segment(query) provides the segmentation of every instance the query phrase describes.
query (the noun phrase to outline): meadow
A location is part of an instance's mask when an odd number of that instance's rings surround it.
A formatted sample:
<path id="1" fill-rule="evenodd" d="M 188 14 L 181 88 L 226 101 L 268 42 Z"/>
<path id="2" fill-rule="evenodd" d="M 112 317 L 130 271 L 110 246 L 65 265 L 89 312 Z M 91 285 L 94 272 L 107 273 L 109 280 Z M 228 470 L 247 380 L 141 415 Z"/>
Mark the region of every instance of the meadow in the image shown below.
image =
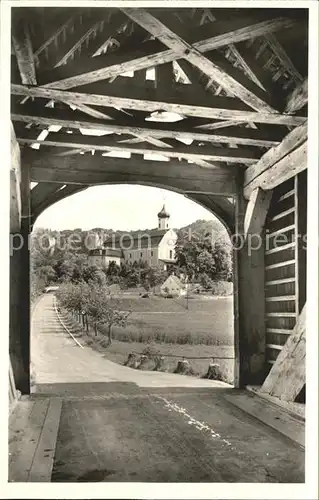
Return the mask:
<path id="1" fill-rule="evenodd" d="M 126 328 L 114 327 L 112 344 L 108 345 L 103 326 L 99 328 L 99 332 L 96 337 L 91 328 L 89 335 L 82 335 L 82 339 L 85 343 L 101 353 L 107 359 L 120 364 L 125 364 L 131 352 L 139 357 L 147 352 L 152 352 L 164 357 L 164 363 L 161 370 L 172 372 L 176 369 L 178 360 L 188 358 L 193 376 L 205 376 L 211 360 L 219 365 L 225 381 L 232 383 L 234 360 L 229 358 L 234 358 L 233 305 L 231 297 L 191 297 L 188 302 L 188 310 L 185 297 L 176 300 L 159 297 L 144 298 L 133 296 L 121 298 L 121 309 L 132 311 L 127 324 Z"/>
<path id="2" fill-rule="evenodd" d="M 139 297 L 126 297 L 120 299 L 120 306 L 122 310 L 131 311 L 126 328 L 113 326 L 113 338 L 123 342 L 157 343 L 166 344 L 195 345 L 199 344 L 216 346 L 221 345 L 233 345 L 234 338 L 233 331 L 233 305 L 231 297 L 211 297 L 192 297 L 187 302 L 184 297 L 177 299 L 167 299 L 160 297 L 143 298 Z"/>

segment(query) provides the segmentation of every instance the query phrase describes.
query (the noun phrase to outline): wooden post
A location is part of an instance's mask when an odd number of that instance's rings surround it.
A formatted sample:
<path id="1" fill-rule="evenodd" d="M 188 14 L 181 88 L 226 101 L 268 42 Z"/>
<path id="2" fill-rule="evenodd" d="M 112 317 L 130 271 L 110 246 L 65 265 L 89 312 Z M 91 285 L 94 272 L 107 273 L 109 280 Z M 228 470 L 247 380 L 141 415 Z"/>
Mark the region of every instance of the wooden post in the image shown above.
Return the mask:
<path id="1" fill-rule="evenodd" d="M 251 384 L 261 384 L 265 376 L 265 349 L 266 343 L 265 326 L 264 279 L 264 249 L 263 238 L 257 235 L 245 238 L 244 229 L 244 223 L 247 204 L 243 197 L 242 181 L 240 178 L 236 206 L 236 228 L 237 240 L 235 252 L 235 260 L 237 275 L 235 282 L 235 354 L 239 364 L 237 377 L 235 371 L 235 385 L 241 387 Z"/>
<path id="2" fill-rule="evenodd" d="M 23 394 L 30 394 L 30 307 L 30 256 L 29 241 L 31 217 L 30 198 L 30 165 L 22 165 L 21 172 L 21 201 L 22 207 L 21 228 L 21 232 L 23 239 L 23 245 L 20 251 L 21 252 L 20 287 L 20 317 L 21 331 L 20 329 L 22 352 L 22 357 L 25 375 L 22 388 L 20 389 Z"/>
<path id="3" fill-rule="evenodd" d="M 21 202 L 21 224 L 20 231 L 15 233 L 11 233 L 11 241 L 14 242 L 11 251 L 10 264 L 10 355 L 16 386 L 19 391 L 23 394 L 30 394 L 30 258 L 29 245 L 30 223 L 30 170 L 28 165 L 23 165 L 21 169 L 21 180 L 20 184 Z"/>

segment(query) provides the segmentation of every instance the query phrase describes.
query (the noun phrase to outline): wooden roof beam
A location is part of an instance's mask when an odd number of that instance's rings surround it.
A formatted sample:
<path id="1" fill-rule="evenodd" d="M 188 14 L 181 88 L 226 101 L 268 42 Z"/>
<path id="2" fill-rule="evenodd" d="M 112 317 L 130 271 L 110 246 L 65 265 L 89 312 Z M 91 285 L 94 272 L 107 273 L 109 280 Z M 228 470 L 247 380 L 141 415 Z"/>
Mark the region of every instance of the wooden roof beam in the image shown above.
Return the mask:
<path id="1" fill-rule="evenodd" d="M 252 168 L 247 169 L 245 173 L 245 183 L 246 193 L 249 199 L 250 193 L 254 188 L 253 185 L 256 184 L 256 180 L 266 172 L 273 166 L 286 157 L 307 140 L 307 122 L 306 124 L 295 129 L 288 134 L 278 146 L 272 148 L 264 154 L 260 160 Z"/>
<path id="2" fill-rule="evenodd" d="M 125 151 L 138 154 L 158 154 L 166 156 L 170 158 L 178 158 L 182 157 L 195 162 L 197 159 L 207 161 L 218 161 L 223 162 L 252 164 L 257 162 L 258 158 L 258 152 L 245 148 L 220 148 L 209 146 L 202 147 L 193 145 L 187 146 L 181 144 L 172 148 L 161 148 L 146 144 L 128 144 L 118 143 L 116 140 L 105 137 L 94 137 L 90 136 L 58 133 L 52 133 L 49 137 L 42 141 L 37 141 L 31 131 L 30 138 L 27 129 L 22 135 L 18 134 L 17 140 L 22 144 L 29 144 L 38 143 L 42 145 L 70 148 L 76 147 L 80 150 L 92 150 L 108 152 L 109 151 Z"/>
<path id="3" fill-rule="evenodd" d="M 108 115 L 102 112 L 84 104 L 69 101 L 64 104 L 75 106 L 77 109 L 85 114 L 94 118 L 106 120 L 112 120 L 112 118 Z"/>
<path id="4" fill-rule="evenodd" d="M 126 134 L 143 137 L 149 137 L 157 139 L 169 138 L 183 140 L 188 139 L 207 142 L 217 143 L 249 145 L 254 146 L 269 147 L 278 145 L 279 141 L 261 131 L 245 128 L 234 127 L 227 131 L 202 130 L 189 128 L 186 127 L 182 129 L 174 124 L 164 124 L 152 122 L 137 122 L 134 127 L 130 121 L 122 121 L 116 120 L 109 122 L 92 118 L 89 120 L 83 117 L 82 113 L 75 111 L 44 108 L 24 105 L 14 105 L 12 112 L 12 120 L 27 123 L 37 123 L 45 126 L 54 125 L 59 125 L 64 127 L 76 129 L 83 128 L 102 130 L 113 133 Z"/>
<path id="5" fill-rule="evenodd" d="M 227 72 L 218 65 L 203 55 L 198 49 L 181 38 L 175 33 L 168 28 L 159 20 L 143 9 L 122 9 L 126 14 L 130 18 L 158 39 L 169 48 L 175 51 L 178 56 L 184 58 L 199 69 L 210 78 L 211 78 L 224 88 L 229 93 L 237 97 L 253 109 L 270 113 L 276 112 L 266 101 L 237 80 L 227 70 Z"/>
<path id="6" fill-rule="evenodd" d="M 279 146 L 271 149 L 254 165 L 246 169 L 244 176 L 244 195 L 246 199 L 250 198 L 252 192 L 259 187 L 265 190 L 270 190 L 307 168 L 307 125 L 296 129 L 288 134 Z"/>
<path id="7" fill-rule="evenodd" d="M 133 183 L 149 185 L 167 186 L 180 192 L 189 191 L 203 191 L 204 188 L 209 190 L 212 194 L 227 196 L 234 196 L 236 188 L 237 169 L 221 169 L 217 168 L 209 170 L 189 163 L 185 161 L 175 161 L 165 162 L 149 160 L 142 160 L 138 158 L 122 159 L 105 157 L 98 155 L 80 155 L 64 157 L 54 156 L 44 148 L 38 151 L 31 149 L 24 149 L 22 153 L 23 162 L 31 166 L 31 182 L 47 182 L 63 184 L 86 185 L 113 183 Z"/>
<path id="8" fill-rule="evenodd" d="M 304 81 L 297 86 L 288 97 L 285 112 L 289 113 L 293 113 L 297 111 L 307 104 L 308 100 L 308 77 Z"/>
<path id="9" fill-rule="evenodd" d="M 247 185 L 244 188 L 244 196 L 248 199 L 253 191 L 259 187 L 266 191 L 271 190 L 282 183 L 298 174 L 307 168 L 307 150 L 308 144 L 306 140 L 303 144 L 273 165 Z M 250 166 L 247 170 L 250 170 Z"/>
<path id="10" fill-rule="evenodd" d="M 17 22 L 13 23 L 12 28 L 12 42 L 16 56 L 22 83 L 28 85 L 36 85 L 37 83 L 35 66 L 34 62 L 34 58 L 32 46 L 28 25 L 25 19 L 20 18 Z"/>
<path id="11" fill-rule="evenodd" d="M 268 112 L 260 112 L 252 111 L 238 104 L 238 100 L 234 98 L 227 98 L 218 96 L 208 95 L 207 102 L 200 105 L 196 95 L 190 95 L 189 90 L 182 88 L 189 86 L 181 84 L 178 94 L 167 92 L 160 101 L 156 90 L 148 89 L 147 94 L 141 89 L 128 88 L 123 90 L 123 97 L 118 97 L 122 90 L 115 84 L 106 85 L 94 84 L 89 88 L 75 92 L 39 87 L 29 87 L 21 85 L 11 84 L 11 94 L 43 98 L 70 103 L 76 103 L 99 106 L 105 106 L 152 112 L 164 110 L 184 115 L 206 118 L 229 120 L 243 122 L 269 123 L 274 124 L 292 126 L 300 125 L 306 121 L 304 117 Z M 103 92 L 113 93 L 114 95 L 103 95 Z M 100 94 L 93 94 L 94 89 L 98 90 Z M 130 93 L 132 97 L 124 97 Z M 134 99 L 134 95 L 139 96 Z"/>
<path id="12" fill-rule="evenodd" d="M 150 41 L 143 44 L 139 50 L 126 51 L 120 49 L 113 53 L 90 58 L 82 58 L 80 67 L 76 62 L 42 73 L 40 81 L 41 85 L 62 89 L 67 89 L 118 76 L 128 71 L 137 71 L 173 61 L 179 58 L 175 51 L 171 49 L 165 50 L 159 41 Z M 291 20 L 279 17 L 256 23 L 252 20 L 237 19 L 232 21 L 214 23 L 214 36 L 211 36 L 211 29 L 205 31 L 205 26 L 199 28 L 189 35 L 193 38 L 190 41 L 195 49 L 202 53 L 220 48 L 231 43 L 235 43 L 267 34 L 282 29 L 290 27 L 295 23 Z"/>

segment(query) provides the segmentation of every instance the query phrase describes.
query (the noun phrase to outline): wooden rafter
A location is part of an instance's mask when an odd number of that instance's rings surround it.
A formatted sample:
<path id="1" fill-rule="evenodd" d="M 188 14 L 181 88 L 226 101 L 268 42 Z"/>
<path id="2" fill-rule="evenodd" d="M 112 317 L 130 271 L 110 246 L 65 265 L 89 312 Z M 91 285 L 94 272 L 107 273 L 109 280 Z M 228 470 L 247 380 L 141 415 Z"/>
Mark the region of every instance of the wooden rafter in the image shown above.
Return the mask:
<path id="1" fill-rule="evenodd" d="M 77 109 L 85 114 L 98 119 L 108 120 L 112 120 L 112 118 L 106 114 L 102 112 L 84 104 L 72 102 L 69 101 L 67 104 L 75 106 Z"/>
<path id="2" fill-rule="evenodd" d="M 284 114 L 250 111 L 239 104 L 237 99 L 217 96 L 210 96 L 205 103 L 199 103 L 197 97 L 186 89 L 187 85 L 182 85 L 178 93 L 167 93 L 160 101 L 155 90 L 149 89 L 146 97 L 142 89 L 136 89 L 128 86 L 121 97 L 117 96 L 123 91 L 117 85 L 109 84 L 107 89 L 100 83 L 87 86 L 86 91 L 81 88 L 74 92 L 38 87 L 29 87 L 15 84 L 11 85 L 11 91 L 13 95 L 22 95 L 32 97 L 38 97 L 71 103 L 77 102 L 82 104 L 113 107 L 136 110 L 154 112 L 160 110 L 164 110 L 184 115 L 206 118 L 230 120 L 244 122 L 268 123 L 281 125 L 296 126 L 303 124 L 307 118 Z M 118 95 L 104 95 L 105 91 Z M 132 97 L 124 97 L 130 93 Z M 101 92 L 96 94 L 94 90 Z M 134 94 L 140 98 L 133 97 Z"/>
<path id="3" fill-rule="evenodd" d="M 303 82 L 298 85 L 297 86 L 288 97 L 285 111 L 288 113 L 293 113 L 297 111 L 307 104 L 308 100 L 308 78 L 307 78 L 303 80 Z"/>
<path id="4" fill-rule="evenodd" d="M 28 26 L 26 20 L 20 19 L 18 23 L 14 24 L 12 30 L 12 42 L 16 56 L 22 83 L 28 85 L 37 85 L 36 74 L 32 45 Z"/>
<path id="5" fill-rule="evenodd" d="M 276 112 L 267 102 L 236 79 L 230 74 L 229 69 L 226 71 L 214 62 L 203 55 L 198 49 L 181 38 L 175 33 L 168 28 L 160 21 L 149 13 L 141 9 L 122 9 L 126 14 L 130 18 L 149 32 L 163 43 L 181 57 L 185 58 L 204 73 L 222 86 L 226 91 L 235 96 L 257 111 L 264 111 L 270 113 Z"/>
<path id="6" fill-rule="evenodd" d="M 50 60 L 50 64 L 56 67 L 66 64 L 69 59 L 73 59 L 76 52 L 80 52 L 82 45 L 94 32 L 97 28 L 98 21 L 102 20 L 95 16 L 87 18 L 83 22 L 79 23 L 78 17 L 73 22 L 77 22 L 72 34 L 67 37 L 65 43 L 57 47 L 54 58 Z"/>
<path id="7" fill-rule="evenodd" d="M 304 79 L 293 63 L 287 53 L 277 39 L 275 35 L 272 32 L 271 34 L 267 34 L 266 38 L 269 44 L 273 51 L 280 60 L 288 72 L 294 77 L 297 82 L 301 83 Z"/>
<path id="8" fill-rule="evenodd" d="M 41 75 L 40 84 L 57 88 L 66 89 L 117 76 L 129 71 L 135 71 L 152 67 L 177 60 L 179 55 L 172 49 L 163 50 L 162 44 L 157 41 L 151 41 L 143 44 L 138 50 L 134 49 L 130 51 L 120 49 L 114 53 L 81 60 L 81 71 L 76 63 L 51 70 Z M 242 19 L 229 22 L 214 23 L 214 37 L 211 36 L 211 30 L 206 30 L 207 34 L 205 39 L 205 26 L 195 30 L 190 41 L 195 49 L 202 53 L 220 48 L 231 43 L 235 43 L 293 26 L 293 21 L 289 19 L 277 18 L 265 21 L 248 23 Z"/>
<path id="9" fill-rule="evenodd" d="M 22 137 L 18 135 L 17 140 L 23 144 L 29 144 L 38 143 L 44 145 L 69 148 L 77 147 L 81 150 L 85 149 L 89 150 L 93 149 L 97 151 L 125 151 L 140 154 L 158 154 L 174 158 L 182 157 L 194 161 L 201 160 L 251 164 L 256 162 L 258 158 L 256 152 L 246 148 L 232 149 L 234 148 L 218 148 L 210 146 L 201 147 L 192 145 L 188 146 L 182 144 L 178 147 L 171 148 L 169 147 L 161 148 L 149 145 L 144 143 L 140 144 L 119 144 L 116 140 L 103 137 L 97 137 L 58 133 L 53 133 L 46 139 L 42 141 L 35 140 L 32 132 L 32 137 L 28 137 L 27 130 Z"/>
<path id="10" fill-rule="evenodd" d="M 252 59 L 248 58 L 247 52 L 247 48 L 244 52 L 244 48 L 239 49 L 235 46 L 236 45 L 232 43 L 230 44 L 229 45 L 229 49 L 240 64 L 244 70 L 251 79 L 257 85 L 262 89 L 266 91 L 267 90 L 256 74 L 257 73 L 252 67 Z"/>
<path id="11" fill-rule="evenodd" d="M 37 123 L 45 126 L 54 125 L 58 125 L 69 128 L 77 129 L 84 128 L 101 130 L 108 132 L 138 136 L 146 136 L 158 139 L 169 138 L 184 140 L 188 139 L 207 142 L 218 143 L 248 145 L 254 146 L 269 147 L 278 145 L 279 141 L 275 139 L 275 135 L 269 136 L 262 131 L 245 128 L 235 127 L 229 130 L 220 132 L 216 130 L 203 130 L 188 128 L 175 127 L 174 124 L 160 124 L 153 122 L 143 122 L 132 125 L 131 121 L 122 121 L 116 120 L 109 122 L 96 119 L 86 120 L 81 113 L 48 108 L 40 109 L 32 106 L 22 105 L 16 105 L 12 111 L 12 120 L 27 123 Z"/>
<path id="12" fill-rule="evenodd" d="M 263 188 L 267 197 L 273 187 L 306 167 L 307 138 L 306 127 L 307 82 L 294 65 L 304 48 L 308 22 L 288 12 L 287 17 L 277 17 L 275 11 L 247 10 L 243 17 L 237 9 L 232 11 L 196 9 L 193 17 L 189 9 L 179 9 L 175 16 L 169 9 L 83 9 L 52 13 L 43 12 L 37 21 L 27 15 L 30 32 L 20 30 L 19 36 L 26 36 L 36 49 L 34 53 L 14 48 L 12 79 L 12 116 L 24 159 L 32 163 L 32 180 L 56 184 L 55 189 L 48 197 L 60 196 L 57 185 L 71 184 L 70 192 L 88 185 L 109 182 L 143 182 L 149 175 L 153 177 L 154 185 L 164 185 L 166 175 L 182 191 L 200 192 L 204 203 L 208 203 L 207 193 L 231 196 L 238 190 L 238 174 L 244 178 L 244 195 L 250 202 L 252 228 Z M 41 129 L 49 130 L 50 125 L 60 126 L 60 132 L 50 132 L 43 142 L 38 140 Z M 31 64 L 36 65 L 36 80 L 25 74 L 20 85 L 21 68 L 28 72 Z M 169 112 L 180 115 L 178 122 L 161 122 L 169 119 Z M 95 131 L 95 136 L 79 133 L 83 127 Z M 286 53 L 285 48 L 292 39 L 296 50 Z M 120 151 L 130 155 L 129 159 L 115 159 Z M 22 22 L 13 18 L 13 35 Z M 146 71 L 154 68 L 155 79 L 151 81 Z M 171 161 L 153 161 L 154 154 Z M 183 76 L 177 84 L 176 67 Z M 40 148 L 36 151 L 27 145 L 38 143 Z M 297 127 L 286 138 L 287 128 Z M 54 102 L 53 110 L 46 107 L 48 102 Z M 134 76 L 124 75 L 129 70 Z"/>
<path id="13" fill-rule="evenodd" d="M 47 52 L 52 43 L 58 43 L 59 37 L 61 36 L 65 36 L 65 32 L 74 20 L 74 19 L 75 18 L 71 17 L 68 19 L 57 28 L 34 52 L 34 56 L 37 60 L 43 52 Z"/>

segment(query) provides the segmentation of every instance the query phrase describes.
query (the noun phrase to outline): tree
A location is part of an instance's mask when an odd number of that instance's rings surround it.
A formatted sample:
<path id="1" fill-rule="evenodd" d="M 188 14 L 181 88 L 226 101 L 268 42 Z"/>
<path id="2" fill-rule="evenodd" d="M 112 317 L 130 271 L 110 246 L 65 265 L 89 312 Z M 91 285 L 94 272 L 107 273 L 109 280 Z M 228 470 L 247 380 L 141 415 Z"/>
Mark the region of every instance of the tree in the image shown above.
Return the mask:
<path id="1" fill-rule="evenodd" d="M 106 283 L 106 279 L 105 274 L 101 269 L 96 266 L 88 266 L 83 269 L 83 278 L 87 283 L 91 281 L 94 281 L 101 284 L 101 285 L 105 285 Z"/>
<path id="2" fill-rule="evenodd" d="M 83 313 L 88 313 L 89 300 L 90 296 L 90 288 L 87 283 L 83 282 L 76 284 L 69 282 L 59 287 L 59 289 L 56 293 L 57 298 L 63 307 L 70 311 L 76 311 L 79 315 Z"/>
<path id="3" fill-rule="evenodd" d="M 104 307 L 102 321 L 107 327 L 108 337 L 108 341 L 110 345 L 112 341 L 112 327 L 115 325 L 125 327 L 127 323 L 128 316 L 132 313 L 129 311 L 122 311 L 116 308 L 113 301 L 113 305 L 110 298 L 108 301 L 108 307 Z"/>
<path id="4" fill-rule="evenodd" d="M 232 268 L 232 250 L 230 242 L 224 240 L 220 238 L 216 240 L 216 241 L 213 247 L 213 254 L 215 261 L 216 265 L 216 269 L 215 271 L 217 279 L 221 279 L 227 281 L 232 281 L 232 275 L 233 277 Z"/>
<path id="5" fill-rule="evenodd" d="M 55 271 L 52 266 L 48 265 L 44 266 L 42 266 L 37 269 L 36 273 L 38 277 L 44 284 L 46 286 L 56 280 L 56 275 Z"/>
<path id="6" fill-rule="evenodd" d="M 224 236 L 215 240 L 210 233 L 196 233 L 190 234 L 184 231 L 179 231 L 175 249 L 176 257 L 176 263 L 180 271 L 184 273 L 189 281 L 195 280 L 204 281 L 208 279 L 213 280 L 231 280 L 232 276 L 232 271 L 231 246 Z"/>
<path id="7" fill-rule="evenodd" d="M 93 318 L 95 334 L 97 334 L 97 328 L 99 324 L 103 324 L 107 326 L 107 330 L 109 345 L 112 341 L 112 327 L 116 325 L 124 327 L 126 326 L 128 316 L 130 315 L 130 311 L 120 311 L 120 302 L 113 299 L 109 292 L 108 287 L 95 285 L 91 284 L 88 303 L 88 314 Z"/>
<path id="8" fill-rule="evenodd" d="M 167 273 L 162 267 L 158 266 L 151 266 L 148 270 L 148 272 L 146 278 L 148 285 L 150 288 L 154 288 L 159 285 L 163 283 L 167 277 Z"/>
<path id="9" fill-rule="evenodd" d="M 104 313 L 104 309 L 108 306 L 107 299 L 107 292 L 105 288 L 93 282 L 90 282 L 90 287 L 88 301 L 88 314 L 93 320 L 95 335 L 97 335 L 97 328 L 98 324 L 103 320 Z"/>

